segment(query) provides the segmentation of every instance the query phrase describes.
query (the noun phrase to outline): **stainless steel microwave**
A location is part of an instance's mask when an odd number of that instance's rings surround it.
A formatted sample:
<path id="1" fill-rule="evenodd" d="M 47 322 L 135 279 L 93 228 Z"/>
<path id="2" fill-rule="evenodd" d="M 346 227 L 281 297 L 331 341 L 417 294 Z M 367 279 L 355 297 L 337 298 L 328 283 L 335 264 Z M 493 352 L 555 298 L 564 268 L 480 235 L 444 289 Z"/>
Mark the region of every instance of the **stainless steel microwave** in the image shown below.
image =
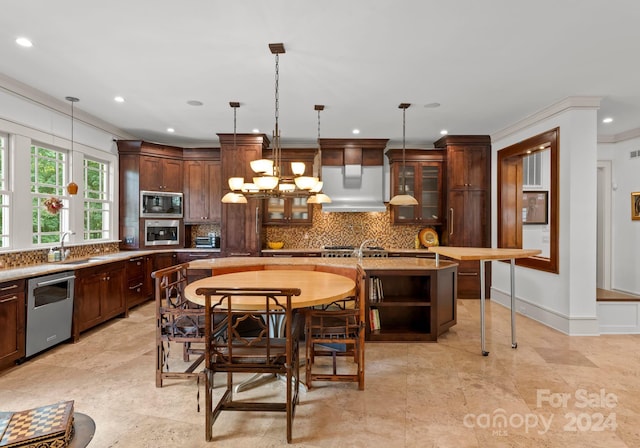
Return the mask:
<path id="1" fill-rule="evenodd" d="M 140 191 L 140 217 L 147 218 L 183 218 L 183 194 L 175 192 Z"/>
<path id="2" fill-rule="evenodd" d="M 181 220 L 153 219 L 147 219 L 145 222 L 145 246 L 152 246 L 179 245 L 180 243 L 180 238 Z"/>

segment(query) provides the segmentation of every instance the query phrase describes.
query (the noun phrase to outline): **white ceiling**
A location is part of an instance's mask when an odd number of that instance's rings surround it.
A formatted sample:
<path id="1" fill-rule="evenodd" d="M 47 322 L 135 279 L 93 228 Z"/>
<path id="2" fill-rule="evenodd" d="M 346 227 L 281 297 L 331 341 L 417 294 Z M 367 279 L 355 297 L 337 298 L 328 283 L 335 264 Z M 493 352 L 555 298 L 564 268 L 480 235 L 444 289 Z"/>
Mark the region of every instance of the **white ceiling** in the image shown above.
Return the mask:
<path id="1" fill-rule="evenodd" d="M 360 138 L 390 138 L 395 145 L 402 141 L 402 111 L 397 107 L 400 102 L 413 103 L 406 113 L 406 146 L 430 146 L 445 128 L 452 134 L 492 134 L 568 96 L 602 96 L 598 128 L 599 137 L 613 138 L 640 127 L 640 3 L 636 0 L 540 0 L 534 1 L 492 0 L 288 0 L 185 0 L 112 0 L 100 2 L 81 0 L 22 0 L 4 2 L 0 16 L 0 72 L 63 102 L 66 95 L 79 97 L 76 110 L 99 118 L 140 139 L 183 146 L 218 145 L 216 133 L 233 132 L 233 112 L 228 101 L 239 101 L 237 132 L 251 132 L 255 127 L 270 136 L 274 125 L 274 88 L 275 58 L 268 49 L 268 43 L 284 42 L 286 53 L 280 56 L 280 124 L 283 146 L 315 142 L 318 131 L 314 104 L 325 104 L 321 117 L 322 138 L 352 138 L 352 128 L 361 129 Z M 19 35 L 30 38 L 35 45 L 27 50 L 14 44 Z M 606 115 L 615 118 L 610 125 L 600 123 Z M 202 101 L 204 106 L 189 106 L 188 100 Z M 126 103 L 113 102 L 116 95 L 124 96 Z M 442 104 L 438 109 L 424 106 L 435 102 Z M 175 134 L 167 134 L 166 127 L 175 127 Z"/>

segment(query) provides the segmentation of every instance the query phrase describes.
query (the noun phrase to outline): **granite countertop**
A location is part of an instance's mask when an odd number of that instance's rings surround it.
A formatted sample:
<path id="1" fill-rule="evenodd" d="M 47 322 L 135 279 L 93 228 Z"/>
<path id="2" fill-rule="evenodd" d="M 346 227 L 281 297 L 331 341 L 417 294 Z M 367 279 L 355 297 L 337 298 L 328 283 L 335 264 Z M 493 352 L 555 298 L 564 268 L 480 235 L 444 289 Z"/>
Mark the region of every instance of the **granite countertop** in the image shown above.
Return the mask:
<path id="1" fill-rule="evenodd" d="M 260 252 L 267 254 L 288 253 L 320 253 L 325 249 L 319 248 L 285 248 L 281 249 L 264 249 Z M 384 250 L 391 253 L 422 254 L 434 254 L 426 248 L 416 249 L 394 248 L 385 248 Z"/>
<path id="2" fill-rule="evenodd" d="M 426 258 L 404 257 L 382 258 L 366 258 L 360 259 L 353 257 L 323 258 L 321 257 L 293 257 L 289 258 L 267 257 L 262 258 L 256 257 L 229 257 L 227 258 L 219 258 L 196 260 L 190 262 L 189 267 L 195 269 L 211 269 L 215 267 L 247 266 L 268 264 L 273 265 L 324 265 L 354 267 L 359 265 L 366 270 L 428 270 L 445 269 L 458 265 L 454 262 L 441 260 L 437 267 L 434 259 Z"/>
<path id="3" fill-rule="evenodd" d="M 132 251 L 123 251 L 112 253 L 103 254 L 99 253 L 88 257 L 83 257 L 71 258 L 64 261 L 48 263 L 44 263 L 12 268 L 0 269 L 0 282 L 8 281 L 39 276 L 60 272 L 85 268 L 119 261 L 123 261 L 150 254 L 168 252 L 187 252 L 191 253 L 196 252 L 220 252 L 220 248 L 177 248 L 175 249 L 164 249 Z"/>

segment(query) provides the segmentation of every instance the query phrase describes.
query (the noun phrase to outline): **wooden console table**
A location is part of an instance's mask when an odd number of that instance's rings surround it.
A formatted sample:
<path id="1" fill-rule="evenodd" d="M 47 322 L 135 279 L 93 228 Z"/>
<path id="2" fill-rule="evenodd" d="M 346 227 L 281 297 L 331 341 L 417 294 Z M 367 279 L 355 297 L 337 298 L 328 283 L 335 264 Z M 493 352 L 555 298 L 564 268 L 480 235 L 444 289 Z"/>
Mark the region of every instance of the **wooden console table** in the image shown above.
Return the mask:
<path id="1" fill-rule="evenodd" d="M 483 357 L 489 354 L 485 347 L 485 275 L 484 270 L 486 261 L 497 260 L 510 260 L 510 285 L 511 307 L 511 324 L 512 348 L 517 348 L 515 321 L 515 260 L 519 258 L 524 258 L 534 256 L 540 254 L 542 250 L 532 249 L 514 249 L 492 248 L 458 247 L 445 246 L 429 247 L 429 250 L 436 254 L 436 266 L 439 262 L 439 256 L 442 255 L 457 260 L 478 260 L 480 263 L 481 298 L 480 296 L 481 316 L 481 350 Z"/>

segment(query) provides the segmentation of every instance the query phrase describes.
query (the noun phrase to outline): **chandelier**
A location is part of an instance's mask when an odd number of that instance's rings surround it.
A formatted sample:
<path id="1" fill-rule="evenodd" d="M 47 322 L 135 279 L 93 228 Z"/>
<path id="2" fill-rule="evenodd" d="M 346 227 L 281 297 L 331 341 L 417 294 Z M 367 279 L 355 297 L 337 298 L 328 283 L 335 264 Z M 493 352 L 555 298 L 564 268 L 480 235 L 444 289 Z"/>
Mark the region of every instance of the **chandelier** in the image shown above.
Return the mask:
<path id="1" fill-rule="evenodd" d="M 285 49 L 282 43 L 269 44 L 270 52 L 275 55 L 275 127 L 273 133 L 271 159 L 261 159 L 250 161 L 250 167 L 256 175 L 252 177 L 252 182 L 245 182 L 244 177 L 232 177 L 228 179 L 229 186 L 232 191 L 223 197 L 223 202 L 232 203 L 246 203 L 246 198 L 264 198 L 309 197 L 320 193 L 322 185 L 318 176 L 305 176 L 306 167 L 304 162 L 291 162 L 291 175 L 285 175 L 282 166 L 282 150 L 280 142 L 279 115 L 279 55 L 285 53 Z M 234 114 L 234 150 L 238 151 L 235 145 L 235 111 Z"/>
<path id="2" fill-rule="evenodd" d="M 410 107 L 411 103 L 401 103 L 398 107 L 403 110 L 403 128 L 402 165 L 400 190 L 400 194 L 395 195 L 389 202 L 390 205 L 405 206 L 412 206 L 418 204 L 417 200 L 412 196 L 406 193 L 405 164 L 405 136 L 406 120 L 405 122 L 406 109 Z"/>

